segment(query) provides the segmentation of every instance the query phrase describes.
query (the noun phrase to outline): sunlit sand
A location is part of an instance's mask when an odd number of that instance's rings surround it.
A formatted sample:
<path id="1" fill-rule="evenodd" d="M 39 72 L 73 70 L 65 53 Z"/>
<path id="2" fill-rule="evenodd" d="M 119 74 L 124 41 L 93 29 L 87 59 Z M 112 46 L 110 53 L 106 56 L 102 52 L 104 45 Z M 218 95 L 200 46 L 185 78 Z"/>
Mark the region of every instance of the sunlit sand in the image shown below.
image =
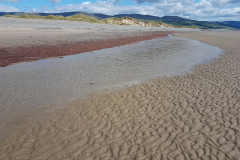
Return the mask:
<path id="1" fill-rule="evenodd" d="M 33 126 L 20 129 L 7 138 L 1 141 L 0 146 L 0 159 L 74 159 L 91 160 L 106 159 L 110 160 L 119 159 L 134 159 L 138 160 L 143 159 L 179 159 L 217 159 L 221 160 L 240 159 L 240 153 L 239 149 L 240 145 L 239 109 L 240 103 L 239 99 L 240 55 L 240 32 L 200 32 L 196 33 L 186 33 L 176 34 L 175 36 L 194 39 L 207 44 L 221 48 L 226 52 L 219 57 L 213 60 L 209 64 L 197 65 L 192 72 L 181 76 L 168 77 L 156 79 L 145 83 L 132 86 L 124 90 L 107 94 L 100 94 L 92 96 L 91 98 L 83 101 L 76 101 L 71 103 L 68 108 L 52 114 L 41 123 L 35 124 Z"/>

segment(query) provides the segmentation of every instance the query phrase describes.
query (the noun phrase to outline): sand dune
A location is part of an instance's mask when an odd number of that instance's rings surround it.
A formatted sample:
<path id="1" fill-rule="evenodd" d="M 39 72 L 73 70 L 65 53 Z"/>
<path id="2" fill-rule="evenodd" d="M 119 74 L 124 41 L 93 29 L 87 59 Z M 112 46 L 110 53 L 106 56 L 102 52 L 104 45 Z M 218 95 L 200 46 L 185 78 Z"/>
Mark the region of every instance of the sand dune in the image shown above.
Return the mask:
<path id="1" fill-rule="evenodd" d="M 193 73 L 182 76 L 158 79 L 139 85 L 133 86 L 125 90 L 103 95 L 95 95 L 89 100 L 77 102 L 72 102 L 71 107 L 59 112 L 48 118 L 44 122 L 34 126 L 23 129 L 7 139 L 1 141 L 0 154 L 0 159 L 72 159 L 93 160 L 108 159 L 106 160 L 149 159 L 155 160 L 164 159 L 169 160 L 174 159 L 178 160 L 195 159 L 217 159 L 221 160 L 240 159 L 240 107 L 239 95 L 240 57 L 240 48 L 239 44 L 240 36 L 239 32 L 229 33 L 220 33 L 201 32 L 197 33 L 184 33 L 175 35 L 187 38 L 195 39 L 208 44 L 220 47 L 225 50 L 225 54 L 211 62 L 210 64 L 196 66 Z"/>

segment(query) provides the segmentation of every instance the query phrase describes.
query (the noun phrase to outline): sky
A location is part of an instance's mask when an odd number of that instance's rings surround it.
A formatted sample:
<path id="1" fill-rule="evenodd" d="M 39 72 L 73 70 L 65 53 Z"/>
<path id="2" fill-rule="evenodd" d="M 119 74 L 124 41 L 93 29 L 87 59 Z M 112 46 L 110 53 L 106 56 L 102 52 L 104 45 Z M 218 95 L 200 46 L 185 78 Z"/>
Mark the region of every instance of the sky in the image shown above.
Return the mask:
<path id="1" fill-rule="evenodd" d="M 77 11 L 81 11 L 93 13 L 100 13 L 109 15 L 124 14 L 140 14 L 157 16 L 161 17 L 166 16 L 178 16 L 182 17 L 196 20 L 219 21 L 226 21 L 231 20 L 240 21 L 240 0 L 0 0 L 0 12 L 34 12 L 55 13 Z"/>

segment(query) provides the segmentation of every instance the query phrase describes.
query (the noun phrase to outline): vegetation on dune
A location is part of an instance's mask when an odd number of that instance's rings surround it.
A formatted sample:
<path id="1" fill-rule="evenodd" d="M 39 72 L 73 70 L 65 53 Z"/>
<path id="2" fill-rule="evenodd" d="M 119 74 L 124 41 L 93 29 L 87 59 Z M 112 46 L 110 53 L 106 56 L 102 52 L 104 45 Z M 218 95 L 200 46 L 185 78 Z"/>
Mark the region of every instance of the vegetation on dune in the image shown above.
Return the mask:
<path id="1" fill-rule="evenodd" d="M 81 14 L 76 14 L 76 15 L 65 17 L 64 21 L 65 20 L 76 21 L 83 21 L 93 23 L 104 23 L 102 21 L 97 19 L 97 18 L 92 17 Z"/>
<path id="2" fill-rule="evenodd" d="M 198 21 L 176 16 L 169 16 L 159 17 L 150 15 L 132 14 L 120 14 L 112 16 L 103 14 L 83 12 L 76 11 L 74 12 L 52 13 L 49 16 L 48 13 L 30 13 L 16 12 L 8 13 L 4 12 L 0 12 L 0 16 L 4 15 L 5 14 L 12 14 L 10 15 L 5 15 L 5 17 L 15 17 L 24 18 L 53 19 L 62 20 L 79 21 L 83 21 L 95 23 L 111 24 L 126 25 L 138 25 L 142 23 L 142 26 L 168 27 L 187 28 L 211 29 L 228 29 L 233 30 L 240 29 L 240 21 L 230 21 L 218 22 Z M 128 19 L 132 18 L 137 23 L 133 24 L 125 23 L 124 17 L 128 17 Z"/>
<path id="3" fill-rule="evenodd" d="M 162 27 L 173 27 L 172 25 L 164 23 L 163 22 L 159 23 L 152 21 L 143 21 L 139 20 L 129 17 L 118 18 L 116 17 L 108 18 L 100 20 L 94 17 L 89 16 L 82 14 L 78 14 L 70 16 L 66 16 L 66 17 L 58 15 L 54 15 L 42 16 L 34 14 L 30 15 L 28 14 L 22 15 L 16 16 L 18 15 L 13 15 L 5 14 L 7 15 L 3 15 L 3 17 L 23 18 L 34 19 L 45 19 L 60 20 L 79 21 L 83 21 L 93 23 L 107 24 L 124 25 L 134 25 L 143 26 Z"/>
<path id="4" fill-rule="evenodd" d="M 6 14 L 1 17 L 15 17 L 15 16 L 7 14 Z"/>
<path id="5" fill-rule="evenodd" d="M 67 16 L 67 17 L 56 15 L 57 16 L 51 15 L 46 16 L 34 15 L 27 15 L 27 14 L 25 15 L 17 16 L 6 14 L 7 15 L 3 15 L 3 17 L 7 17 L 20 18 L 37 19 L 46 19 L 57 20 L 61 20 L 78 21 L 83 21 L 93 23 L 104 23 L 103 21 L 99 20 L 96 18 L 88 16 L 82 14 L 78 14 L 71 16 Z"/>
<path id="6" fill-rule="evenodd" d="M 170 24 L 162 22 L 160 22 L 148 21 L 150 22 L 152 26 L 156 26 L 157 27 L 162 26 L 174 28 L 175 27 Z"/>
<path id="7" fill-rule="evenodd" d="M 195 26 L 187 26 L 183 25 L 179 25 L 175 27 L 180 28 L 188 28 L 199 29 L 199 27 Z"/>

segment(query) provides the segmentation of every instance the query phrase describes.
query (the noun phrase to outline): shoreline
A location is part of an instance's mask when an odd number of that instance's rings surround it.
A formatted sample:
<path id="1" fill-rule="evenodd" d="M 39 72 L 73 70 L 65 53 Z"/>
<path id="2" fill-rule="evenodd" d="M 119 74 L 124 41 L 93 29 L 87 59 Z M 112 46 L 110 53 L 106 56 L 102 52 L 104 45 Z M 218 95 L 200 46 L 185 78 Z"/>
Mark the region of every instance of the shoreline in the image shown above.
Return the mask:
<path id="1" fill-rule="evenodd" d="M 38 43 L 34 45 L 28 45 L 16 46 L 16 44 L 12 44 L 8 39 L 5 43 L 15 46 L 16 47 L 0 47 L 0 67 L 5 67 L 12 64 L 22 62 L 27 62 L 34 61 L 42 59 L 51 58 L 62 58 L 62 56 L 78 54 L 102 49 L 115 47 L 118 46 L 125 45 L 142 41 L 149 40 L 155 38 L 160 38 L 176 32 L 160 31 L 154 31 L 152 32 L 141 32 L 141 36 L 140 33 L 132 33 L 133 35 L 124 34 L 120 35 L 115 33 L 109 34 L 105 37 L 100 37 L 100 39 L 84 40 L 84 39 L 79 41 L 73 40 L 68 40 L 71 42 L 64 42 L 64 36 L 61 40 L 61 42 L 55 42 L 55 45 L 46 45 L 48 44 L 43 45 Z M 99 33 L 95 33 L 91 35 L 93 37 L 98 34 Z M 25 39 L 25 43 L 30 43 L 29 42 Z M 36 42 L 38 38 L 36 36 L 35 40 Z M 55 33 L 58 34 L 60 33 Z"/>

